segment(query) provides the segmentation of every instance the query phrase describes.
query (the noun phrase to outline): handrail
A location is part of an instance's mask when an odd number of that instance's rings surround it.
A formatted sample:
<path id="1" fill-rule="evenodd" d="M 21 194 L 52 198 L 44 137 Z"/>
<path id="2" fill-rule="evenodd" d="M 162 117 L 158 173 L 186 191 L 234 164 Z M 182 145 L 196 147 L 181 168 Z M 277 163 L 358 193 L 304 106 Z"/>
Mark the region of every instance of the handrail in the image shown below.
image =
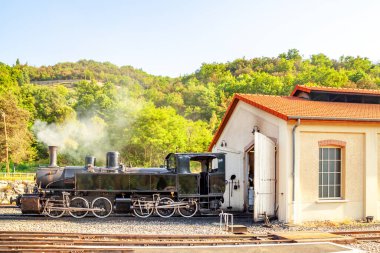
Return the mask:
<path id="1" fill-rule="evenodd" d="M 35 176 L 35 173 L 21 173 L 17 172 L 13 173 L 0 172 L 0 180 L 8 180 L 12 181 L 17 180 L 34 180 Z"/>

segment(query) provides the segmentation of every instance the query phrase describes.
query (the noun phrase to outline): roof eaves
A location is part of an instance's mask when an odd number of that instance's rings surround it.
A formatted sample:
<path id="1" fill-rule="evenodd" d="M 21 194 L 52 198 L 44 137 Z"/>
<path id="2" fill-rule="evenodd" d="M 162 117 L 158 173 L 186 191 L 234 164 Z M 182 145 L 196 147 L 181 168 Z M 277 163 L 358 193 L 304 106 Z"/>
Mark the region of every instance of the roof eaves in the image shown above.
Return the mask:
<path id="1" fill-rule="evenodd" d="M 239 100 L 237 97 L 237 94 L 235 94 L 232 101 L 227 109 L 217 130 L 207 150 L 210 152 L 211 152 L 213 146 L 215 145 L 221 134 L 231 115 Z"/>
<path id="2" fill-rule="evenodd" d="M 238 94 L 236 96 L 242 101 L 255 107 L 263 110 L 271 114 L 284 120 L 288 120 L 288 116 L 284 114 L 272 109 L 261 104 L 246 98 Z"/>
<path id="3" fill-rule="evenodd" d="M 346 121 L 363 122 L 380 122 L 380 118 L 376 119 L 377 118 L 348 118 L 332 117 L 306 116 L 289 116 L 288 119 L 291 120 L 295 120 L 299 119 L 306 120 L 327 121 Z"/>
<path id="4" fill-rule="evenodd" d="M 288 120 L 288 116 L 262 105 L 247 98 L 239 94 L 235 94 L 232 101 L 227 109 L 227 110 L 209 146 L 207 150 L 210 152 L 222 133 L 223 130 L 232 114 L 233 111 L 237 104 L 239 100 L 244 102 L 255 107 L 265 111 L 275 116 L 287 121 Z"/>

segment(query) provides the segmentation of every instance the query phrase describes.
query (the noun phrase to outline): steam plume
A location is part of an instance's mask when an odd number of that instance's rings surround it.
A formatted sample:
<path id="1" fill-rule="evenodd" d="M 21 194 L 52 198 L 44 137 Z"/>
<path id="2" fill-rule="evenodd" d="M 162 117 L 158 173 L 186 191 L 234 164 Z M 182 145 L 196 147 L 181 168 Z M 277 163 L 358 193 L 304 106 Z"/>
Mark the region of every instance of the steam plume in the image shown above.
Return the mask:
<path id="1" fill-rule="evenodd" d="M 59 152 L 67 154 L 80 161 L 84 154 L 92 154 L 102 158 L 109 147 L 106 128 L 107 126 L 105 121 L 96 116 L 88 119 L 69 120 L 60 125 L 56 124 L 48 124 L 40 120 L 36 120 L 33 126 L 33 130 L 38 140 L 48 146 L 54 145 L 55 146 L 59 146 Z"/>

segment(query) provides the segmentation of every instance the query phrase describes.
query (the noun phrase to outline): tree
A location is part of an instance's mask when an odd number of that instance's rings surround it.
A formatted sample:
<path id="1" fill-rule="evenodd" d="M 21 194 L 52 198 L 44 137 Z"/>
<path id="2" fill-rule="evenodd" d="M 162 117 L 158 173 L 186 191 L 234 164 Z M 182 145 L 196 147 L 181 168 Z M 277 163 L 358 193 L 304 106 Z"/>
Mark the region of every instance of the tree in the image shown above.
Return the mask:
<path id="1" fill-rule="evenodd" d="M 18 94 L 20 91 L 20 87 L 19 87 L 15 77 L 12 74 L 12 68 L 2 63 L 0 63 L 0 94 L 10 93 L 14 94 Z"/>
<path id="2" fill-rule="evenodd" d="M 67 88 L 62 87 L 58 88 L 43 86 L 35 86 L 33 90 L 33 95 L 35 102 L 34 106 L 36 111 L 35 119 L 36 118 L 46 121 L 48 123 L 54 123 L 52 122 L 60 123 L 64 122 L 67 118 L 74 117 L 75 113 L 73 109 L 69 105 L 65 96 L 68 92 Z"/>
<path id="3" fill-rule="evenodd" d="M 112 83 L 108 82 L 102 86 L 98 84 L 94 80 L 90 82 L 84 81 L 77 84 L 75 92 L 76 102 L 74 107 L 80 117 L 85 116 L 89 116 L 98 115 L 105 119 L 109 116 L 108 112 L 110 112 L 116 105 L 116 96 L 117 92 L 115 87 Z"/>
<path id="4" fill-rule="evenodd" d="M 378 89 L 380 85 L 380 66 L 363 57 L 344 56 L 337 60 L 332 59 L 323 54 L 315 54 L 308 58 L 303 59 L 298 49 L 291 49 L 277 57 L 258 57 L 250 59 L 241 58 L 227 63 L 205 63 L 197 70 L 191 74 L 174 78 L 150 75 L 142 70 L 127 66 L 119 67 L 108 62 L 98 62 L 91 60 L 81 60 L 77 62 L 64 62 L 49 66 L 35 67 L 21 64 L 18 60 L 13 67 L 0 63 L 0 96 L 14 96 L 17 110 L 28 111 L 28 127 L 32 126 L 36 119 L 51 123 L 64 124 L 67 119 L 99 118 L 106 123 L 104 130 L 113 148 L 121 151 L 124 157 L 135 165 L 159 165 L 166 152 L 185 151 L 205 151 L 211 136 L 211 132 L 216 130 L 220 121 L 233 97 L 234 93 L 250 93 L 280 95 L 288 95 L 297 84 Z M 30 81 L 53 80 L 83 80 L 73 84 L 45 86 L 30 84 Z M 33 147 L 42 148 L 37 142 L 28 147 Z M 39 159 L 45 154 L 39 153 Z"/>
<path id="5" fill-rule="evenodd" d="M 295 49 L 289 49 L 287 53 L 283 53 L 279 55 L 279 58 L 284 58 L 288 60 L 301 60 L 302 58 L 302 57 L 299 52 L 299 50 Z"/>
<path id="6" fill-rule="evenodd" d="M 128 134 L 126 152 L 128 161 L 136 164 L 153 165 L 160 165 L 166 154 L 170 152 L 199 152 L 205 150 L 211 138 L 211 131 L 207 129 L 207 124 L 201 121 L 195 122 L 190 121 L 177 114 L 174 109 L 169 107 L 157 108 L 152 104 L 148 104 L 139 112 L 139 116 L 132 124 L 131 128 L 125 130 Z"/>
<path id="7" fill-rule="evenodd" d="M 35 157 L 35 151 L 33 147 L 32 148 L 33 140 L 32 136 L 28 128 L 28 122 L 30 114 L 25 110 L 21 108 L 17 105 L 17 100 L 15 96 L 10 93 L 0 95 L 0 110 L 5 113 L 6 117 L 6 122 L 10 160 L 14 162 L 19 163 L 26 160 L 33 160 Z M 5 143 L 4 128 L 4 124 L 1 120 L 0 127 L 0 140 L 1 150 L 0 148 L 1 161 L 4 162 L 5 160 L 5 149 L 4 147 Z"/>

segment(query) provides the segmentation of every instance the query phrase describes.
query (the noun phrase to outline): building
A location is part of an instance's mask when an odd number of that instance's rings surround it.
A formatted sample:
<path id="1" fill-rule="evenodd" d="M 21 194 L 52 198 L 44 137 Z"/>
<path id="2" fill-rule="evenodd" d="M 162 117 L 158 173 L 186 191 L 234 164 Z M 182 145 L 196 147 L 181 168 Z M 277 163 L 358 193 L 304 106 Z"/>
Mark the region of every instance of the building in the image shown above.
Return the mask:
<path id="1" fill-rule="evenodd" d="M 268 215 L 277 215 L 280 221 L 297 223 L 313 220 L 330 220 L 363 219 L 367 216 L 372 216 L 376 219 L 380 219 L 380 163 L 379 155 L 380 149 L 380 90 L 296 86 L 290 96 L 276 96 L 245 94 L 236 94 L 228 108 L 222 121 L 209 147 L 209 151 L 226 153 L 226 174 L 227 180 L 224 207 L 229 210 L 243 211 L 249 209 L 249 186 L 253 187 L 254 196 L 253 215 L 255 220 L 262 220 L 264 212 Z"/>

